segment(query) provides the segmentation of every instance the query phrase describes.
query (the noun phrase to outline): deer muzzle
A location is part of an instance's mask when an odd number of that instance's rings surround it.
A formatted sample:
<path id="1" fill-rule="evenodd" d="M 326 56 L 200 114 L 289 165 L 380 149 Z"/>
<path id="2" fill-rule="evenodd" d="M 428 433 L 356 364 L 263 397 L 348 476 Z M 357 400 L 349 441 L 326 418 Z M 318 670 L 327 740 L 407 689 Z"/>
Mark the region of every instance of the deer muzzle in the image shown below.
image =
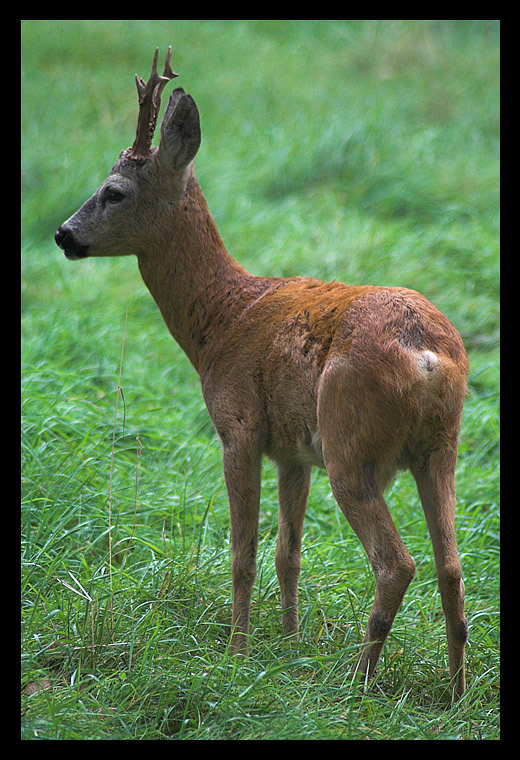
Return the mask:
<path id="1" fill-rule="evenodd" d="M 66 223 L 58 228 L 55 234 L 55 240 L 58 246 L 63 250 L 66 257 L 70 260 L 75 260 L 84 258 L 88 256 L 88 246 L 79 243 L 70 229 L 67 230 Z"/>

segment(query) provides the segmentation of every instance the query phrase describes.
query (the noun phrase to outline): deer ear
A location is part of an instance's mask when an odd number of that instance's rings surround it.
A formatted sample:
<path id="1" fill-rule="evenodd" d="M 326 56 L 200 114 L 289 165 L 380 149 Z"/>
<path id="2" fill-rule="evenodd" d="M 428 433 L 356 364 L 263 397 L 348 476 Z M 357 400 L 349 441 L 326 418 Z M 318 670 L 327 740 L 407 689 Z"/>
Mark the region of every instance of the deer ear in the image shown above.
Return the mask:
<path id="1" fill-rule="evenodd" d="M 200 123 L 198 109 L 192 97 L 181 88 L 176 88 L 170 96 L 168 103 L 161 125 L 161 135 L 159 147 L 159 155 L 161 162 L 165 162 L 172 168 L 178 171 L 185 169 L 195 156 L 199 148 L 201 140 Z"/>

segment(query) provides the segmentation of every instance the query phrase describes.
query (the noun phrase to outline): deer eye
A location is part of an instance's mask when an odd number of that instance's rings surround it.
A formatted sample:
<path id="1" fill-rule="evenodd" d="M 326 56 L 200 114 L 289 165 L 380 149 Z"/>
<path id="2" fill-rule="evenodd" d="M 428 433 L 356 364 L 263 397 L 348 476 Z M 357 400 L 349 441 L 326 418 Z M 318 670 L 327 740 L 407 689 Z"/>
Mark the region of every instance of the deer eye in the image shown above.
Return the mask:
<path id="1" fill-rule="evenodd" d="M 108 189 L 104 197 L 105 202 L 111 203 L 115 204 L 121 202 L 125 197 L 120 191 Z"/>

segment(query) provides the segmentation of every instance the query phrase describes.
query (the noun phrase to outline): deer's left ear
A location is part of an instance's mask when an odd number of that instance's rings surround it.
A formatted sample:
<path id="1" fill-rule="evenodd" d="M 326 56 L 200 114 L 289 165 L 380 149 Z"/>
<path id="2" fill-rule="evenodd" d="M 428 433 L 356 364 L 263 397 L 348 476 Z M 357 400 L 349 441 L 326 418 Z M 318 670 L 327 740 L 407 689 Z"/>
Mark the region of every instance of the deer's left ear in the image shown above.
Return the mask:
<path id="1" fill-rule="evenodd" d="M 200 122 L 198 109 L 191 95 L 185 93 L 182 88 L 176 88 L 171 95 L 161 124 L 161 135 L 158 155 L 162 164 L 167 163 L 172 170 L 183 171 L 194 158 L 199 148 L 201 140 Z"/>

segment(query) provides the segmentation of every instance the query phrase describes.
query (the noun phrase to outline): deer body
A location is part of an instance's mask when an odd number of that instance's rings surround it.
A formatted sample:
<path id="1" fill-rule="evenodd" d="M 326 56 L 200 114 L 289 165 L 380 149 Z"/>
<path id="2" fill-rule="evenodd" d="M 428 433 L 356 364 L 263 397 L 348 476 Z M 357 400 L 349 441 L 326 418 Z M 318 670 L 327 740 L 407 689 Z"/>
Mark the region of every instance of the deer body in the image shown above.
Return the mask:
<path id="1" fill-rule="evenodd" d="M 391 519 L 382 494 L 398 468 L 409 468 L 415 477 L 433 543 L 443 608 L 446 618 L 451 681 L 456 697 L 464 691 L 464 647 L 467 631 L 463 610 L 464 591 L 454 529 L 457 442 L 466 383 L 467 361 L 461 339 L 446 317 L 420 294 L 408 289 L 323 283 L 310 278 L 264 278 L 251 275 L 229 257 L 193 172 L 192 162 L 200 143 L 199 116 L 193 99 L 179 87 L 172 93 L 162 123 L 159 149 L 143 146 L 143 125 L 140 120 L 139 150 L 124 150 L 102 187 L 56 232 L 56 239 L 68 257 L 135 254 L 142 277 L 156 302 L 169 329 L 200 375 L 204 400 L 221 441 L 231 520 L 233 593 L 232 646 L 239 653 L 247 653 L 251 592 L 255 576 L 262 456 L 270 456 L 278 465 L 279 531 L 275 561 L 280 584 L 284 631 L 298 634 L 297 602 L 302 530 L 312 467 L 326 468 L 337 502 L 364 546 L 376 578 L 376 593 L 357 667 L 361 673 L 371 675 L 415 567 Z M 168 58 L 163 78 L 152 79 L 156 110 L 158 81 L 173 76 Z"/>

